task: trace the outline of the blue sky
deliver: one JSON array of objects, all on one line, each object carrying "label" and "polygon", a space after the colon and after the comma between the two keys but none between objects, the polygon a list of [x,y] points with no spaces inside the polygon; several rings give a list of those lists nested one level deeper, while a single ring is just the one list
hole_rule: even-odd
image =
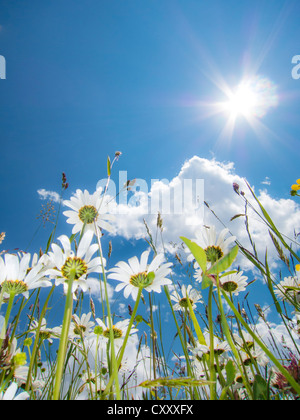
[{"label": "blue sky", "polygon": [[[177,176],[185,162],[196,156],[203,159],[234,164],[234,173],[260,188],[267,176],[270,181],[267,192],[275,199],[288,199],[290,186],[299,176],[299,141],[300,81],[292,79],[292,57],[300,53],[299,47],[300,31],[299,25],[300,5],[298,1],[259,1],[143,0],[36,1],[0,0],[0,54],[6,58],[7,79],[0,81],[0,134],[1,138],[0,173],[1,184],[0,231],[6,231],[5,249],[26,248],[39,223],[35,220],[42,203],[37,191],[41,189],[60,192],[61,172],[66,172],[70,186],[66,198],[78,188],[93,192],[98,181],[106,176],[106,159],[118,150],[123,153],[115,168],[116,172],[126,169],[129,179],[172,179]],[[232,90],[246,75],[266,77],[277,87],[278,105],[270,110],[260,121],[263,130],[255,132],[244,117],[238,117],[232,137],[219,138],[228,118],[222,113],[208,118],[209,104],[224,101],[224,94],[217,83],[223,79]],[[40,231],[28,250],[37,251],[51,231]],[[122,252],[125,259],[130,256],[122,241],[116,241],[116,252]],[[71,233],[62,220],[58,233]]]}]

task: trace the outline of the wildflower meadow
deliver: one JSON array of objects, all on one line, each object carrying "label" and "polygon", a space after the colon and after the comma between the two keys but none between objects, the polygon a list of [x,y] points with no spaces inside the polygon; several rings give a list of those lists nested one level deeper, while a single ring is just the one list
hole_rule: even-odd
[{"label": "wildflower meadow", "polygon": [[[114,215],[110,213],[106,196],[114,164],[121,154],[117,152],[113,161],[107,160],[107,186],[92,192],[78,190],[67,199],[61,199],[55,218],[51,219],[52,203],[43,209],[41,223],[53,222],[49,240],[33,253],[5,251],[5,236],[10,232],[0,233],[0,290],[1,323],[0,348],[0,400],[145,400],[149,401],[244,400],[297,400],[300,395],[300,309],[299,305],[300,287],[298,245],[296,238],[288,238],[276,226],[248,183],[244,192],[238,184],[233,184],[234,193],[238,195],[245,212],[231,216],[233,221],[238,218],[244,219],[251,249],[246,249],[225,225],[221,227],[216,214],[216,224],[195,226],[193,237],[178,237],[181,252],[172,253],[156,245],[155,237],[160,236],[163,244],[163,215],[157,214],[156,232],[151,232],[145,222],[145,248],[140,254],[130,256],[124,260],[115,256],[119,262],[111,266],[110,261],[114,248]],[[263,260],[258,257],[254,240],[250,232],[251,219],[248,215],[249,208],[266,228],[275,248],[281,265],[277,272],[268,266],[268,248]],[[289,337],[293,347],[275,337],[261,306],[248,300],[249,291],[254,294],[259,281],[269,297],[269,304],[279,317],[284,335]],[[123,312],[118,314],[112,304],[111,291],[122,299]],[[94,279],[93,286],[99,289],[99,299],[93,299],[89,292],[89,278]],[[63,301],[64,312],[57,324],[56,299]],[[300,184],[299,179],[291,188],[292,199],[298,200]],[[62,180],[62,196],[69,193],[67,178],[63,173]],[[65,234],[56,236],[58,220],[64,220]],[[236,263],[240,257],[248,263],[246,268]],[[266,326],[262,335],[258,324]],[[166,311],[166,307],[171,315],[166,321]],[[130,181],[123,187],[130,188]]]}]

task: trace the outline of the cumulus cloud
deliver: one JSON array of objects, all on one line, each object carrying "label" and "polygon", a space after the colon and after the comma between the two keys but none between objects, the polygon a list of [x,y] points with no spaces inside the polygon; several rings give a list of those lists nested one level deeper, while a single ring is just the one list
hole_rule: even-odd
[{"label": "cumulus cloud", "polygon": [[[233,183],[238,184],[241,191],[245,193],[246,198],[257,207],[243,177],[235,172],[234,162],[220,162],[214,159],[207,159],[195,156],[185,162],[177,175],[170,181],[162,180],[153,182],[149,188],[140,179],[140,188],[133,189],[133,194],[127,202],[115,203],[116,223],[116,230],[119,235],[129,239],[139,239],[146,236],[144,218],[154,236],[157,229],[157,215],[160,210],[163,221],[163,233],[165,245],[170,252],[175,249],[169,243],[180,243],[180,235],[193,239],[195,235],[195,229],[205,225],[215,225],[220,230],[224,227],[213,214],[211,210],[215,213],[230,230],[230,231],[246,249],[252,250],[245,224],[245,217],[238,217],[231,221],[233,216],[245,213],[245,202],[234,192]],[[300,231],[300,206],[292,199],[278,199],[273,197],[264,189],[257,191],[252,187],[256,195],[271,217],[279,230],[290,238],[294,238],[294,232]],[[266,226],[252,210],[248,209],[249,227],[259,257],[263,260],[267,247],[270,261],[274,268],[277,255]],[[203,201],[209,204],[210,209],[204,205]],[[189,200],[184,201],[185,195]],[[179,208],[183,204],[182,212]],[[193,202],[189,199],[193,196]]]},{"label": "cumulus cloud", "polygon": [[58,203],[59,201],[60,203],[60,196],[57,192],[53,191],[48,191],[44,189],[39,189],[37,192],[41,200],[50,200]]},{"label": "cumulus cloud", "polygon": [[266,185],[271,185],[271,181],[270,178],[266,176],[265,179],[260,183]]}]

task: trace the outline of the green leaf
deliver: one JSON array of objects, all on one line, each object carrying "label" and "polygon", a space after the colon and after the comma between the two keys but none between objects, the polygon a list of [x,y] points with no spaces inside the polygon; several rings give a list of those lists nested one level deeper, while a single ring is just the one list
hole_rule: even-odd
[{"label": "green leaf", "polygon": [[232,248],[228,254],[218,260],[208,271],[209,274],[218,274],[224,271],[230,267],[232,265],[236,258],[238,253],[239,248],[236,244],[236,246]]},{"label": "green leaf", "polygon": [[186,296],[189,311],[195,330],[198,340],[201,345],[206,345],[206,342],[203,334],[201,329],[194,312],[189,298]]},{"label": "green leaf", "polygon": [[47,253],[50,247],[52,239],[53,232],[52,232],[48,240],[46,248],[45,253]]},{"label": "green leaf", "polygon": [[203,248],[202,248],[194,242],[184,237],[180,237],[190,250],[197,262],[201,268],[203,273],[207,272],[206,271],[207,265],[207,261],[206,254]]},{"label": "green leaf", "polygon": [[108,177],[112,176],[111,175],[111,164],[109,156],[108,155],[107,162],[107,169]]},{"label": "green leaf", "polygon": [[234,364],[232,360],[229,360],[226,365],[225,370],[226,368],[226,386],[228,386],[228,387],[234,382],[235,378],[235,369]]},{"label": "green leaf", "polygon": [[207,288],[212,285],[213,282],[212,279],[205,274],[203,274],[202,278],[201,287],[202,285],[202,290],[206,289]]},{"label": "green leaf", "polygon": [[211,382],[204,380],[199,380],[192,378],[187,377],[179,378],[170,378],[166,377],[168,378],[158,378],[153,380],[149,380],[145,381],[138,386],[140,386],[145,388],[160,387],[177,387],[175,388],[181,387],[202,386],[207,385]]},{"label": "green leaf", "polygon": [[257,375],[255,377],[254,385],[253,383],[254,400],[267,400],[269,399],[268,395],[269,395],[268,389],[268,385],[264,378],[261,377],[263,376]]}]

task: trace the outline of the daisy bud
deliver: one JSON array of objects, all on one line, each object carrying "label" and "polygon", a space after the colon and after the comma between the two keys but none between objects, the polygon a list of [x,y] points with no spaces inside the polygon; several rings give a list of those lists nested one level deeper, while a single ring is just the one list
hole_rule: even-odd
[{"label": "daisy bud", "polygon": [[103,331],[104,331],[102,327],[100,326],[96,326],[94,330],[94,334],[97,335],[103,335]]},{"label": "daisy bud", "polygon": [[233,188],[236,193],[239,194],[239,185],[237,183],[233,183]]},{"label": "daisy bud", "polygon": [[16,366],[22,366],[26,365],[26,354],[22,352],[21,353],[17,353],[14,357],[13,359],[15,367]]},{"label": "daisy bud", "polygon": [[26,338],[24,341],[24,346],[30,347],[32,344],[32,340],[29,336],[29,338]]}]

